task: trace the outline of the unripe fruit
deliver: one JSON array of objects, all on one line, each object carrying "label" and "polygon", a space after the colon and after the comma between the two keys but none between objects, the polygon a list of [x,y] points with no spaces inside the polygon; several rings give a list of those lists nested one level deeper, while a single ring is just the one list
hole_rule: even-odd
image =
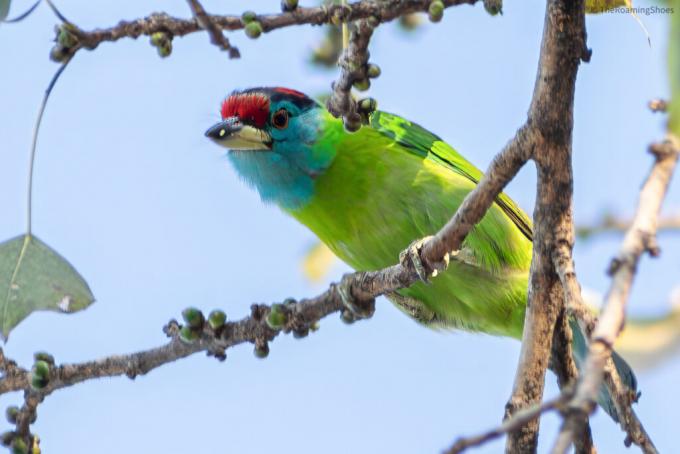
[{"label": "unripe fruit", "polygon": [[257,17],[256,13],[252,11],[246,11],[242,14],[241,19],[241,21],[245,24],[247,24],[251,22],[256,21]]},{"label": "unripe fruit", "polygon": [[349,324],[351,324],[355,322],[355,318],[349,310],[345,310],[341,312],[341,319],[344,323]]},{"label": "unripe fruit", "polygon": [[367,68],[367,76],[370,78],[376,78],[380,76],[381,74],[381,70],[379,66],[374,64],[369,64]]},{"label": "unripe fruit", "polygon": [[155,32],[150,36],[150,41],[153,46],[157,48],[157,51],[160,57],[164,58],[169,56],[172,51],[172,36],[167,33],[163,32]]},{"label": "unripe fruit", "polygon": [[422,21],[421,17],[416,14],[407,14],[400,17],[399,20],[399,24],[402,29],[406,31],[412,31],[421,25]]},{"label": "unripe fruit", "polygon": [[151,35],[150,40],[151,44],[155,46],[159,46],[163,44],[167,39],[167,37],[166,33],[162,32],[156,32]]},{"label": "unripe fruit", "polygon": [[362,91],[367,91],[370,87],[370,81],[367,79],[363,79],[354,82],[353,85],[357,90]]},{"label": "unripe fruit", "polygon": [[161,46],[158,47],[158,53],[161,58],[165,58],[169,56],[172,52],[172,43],[173,42],[169,41],[165,45]]},{"label": "unripe fruit", "polygon": [[485,9],[490,15],[494,16],[498,14],[502,14],[502,0],[484,0],[483,4]]},{"label": "unripe fruit", "polygon": [[282,0],[281,3],[281,8],[283,12],[290,12],[295,10],[298,6],[298,0]]},{"label": "unripe fruit", "polygon": [[245,27],[245,32],[248,37],[252,39],[255,39],[259,37],[262,33],[263,32],[262,27],[260,23],[256,21],[252,21],[254,22],[249,22]]},{"label": "unripe fruit", "polygon": [[214,330],[221,329],[219,328],[223,327],[226,321],[226,313],[221,310],[214,310],[209,313],[208,322],[211,328]]},{"label": "unripe fruit", "polygon": [[41,390],[45,388],[48,385],[49,381],[36,376],[32,376],[31,379],[31,386],[36,390]]},{"label": "unripe fruit", "polygon": [[182,327],[179,334],[180,340],[186,343],[190,344],[196,341],[199,337],[199,333],[193,330],[188,326],[183,326],[185,327]]},{"label": "unripe fruit", "polygon": [[15,438],[12,443],[12,445],[11,450],[12,454],[28,454],[28,449],[24,441],[20,438]]},{"label": "unripe fruit", "polygon": [[279,304],[273,304],[271,309],[266,319],[266,323],[271,329],[276,330],[282,329],[287,320],[286,314],[283,310],[283,306]]},{"label": "unripe fruit", "polygon": [[41,360],[42,361],[46,362],[51,365],[55,365],[55,360],[53,356],[52,355],[44,351],[34,352],[34,360],[37,361]]},{"label": "unripe fruit", "polygon": [[254,350],[254,355],[258,358],[263,359],[267,357],[269,353],[269,347],[267,343],[266,342],[261,344],[256,343]]},{"label": "unripe fruit", "polygon": [[49,379],[50,366],[46,361],[39,360],[34,363],[33,370],[33,375],[38,377],[42,379]]},{"label": "unripe fruit", "polygon": [[361,125],[362,125],[360,116],[356,116],[359,118],[354,119],[346,118],[344,122],[344,124],[345,130],[351,133],[358,131],[361,127]]},{"label": "unripe fruit", "polygon": [[431,22],[439,22],[443,18],[444,6],[443,2],[440,0],[435,0],[430,3],[428,10],[429,18]]},{"label": "unripe fruit", "polygon": [[77,45],[77,38],[67,30],[63,27],[60,27],[58,31],[57,40],[58,43],[67,48],[73,47]]},{"label": "unripe fruit", "polygon": [[14,431],[8,431],[3,433],[0,436],[0,444],[2,444],[2,446],[9,447],[14,439],[16,435]]},{"label": "unripe fruit", "polygon": [[70,55],[69,50],[57,42],[52,48],[50,52],[50,59],[55,62],[60,63],[66,61]]},{"label": "unripe fruit", "polygon": [[6,417],[7,421],[11,424],[16,424],[18,413],[19,415],[19,408],[16,406],[8,406],[6,410]]},{"label": "unripe fruit", "polygon": [[297,339],[300,339],[305,337],[308,336],[309,333],[309,329],[307,328],[303,328],[301,329],[300,329],[293,331],[293,337]]},{"label": "unripe fruit", "polygon": [[202,312],[196,308],[190,307],[182,310],[182,315],[184,320],[189,327],[193,329],[198,329],[202,328],[205,320]]},{"label": "unripe fruit", "polygon": [[359,109],[362,113],[369,114],[377,110],[377,101],[373,98],[365,98],[361,100],[360,100],[358,105]]}]

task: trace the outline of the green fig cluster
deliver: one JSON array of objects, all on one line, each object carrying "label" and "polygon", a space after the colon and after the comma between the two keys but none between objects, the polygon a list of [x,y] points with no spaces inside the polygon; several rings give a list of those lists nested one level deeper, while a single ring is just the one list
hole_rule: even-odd
[{"label": "green fig cluster", "polygon": [[244,25],[244,29],[245,33],[249,38],[254,39],[258,38],[262,33],[263,31],[261,23],[257,19],[257,14],[252,11],[245,11],[241,17],[241,21]]},{"label": "green fig cluster", "polygon": [[64,62],[70,58],[78,47],[79,43],[78,39],[75,33],[75,25],[64,23],[55,27],[56,38],[55,39],[55,43],[50,52],[50,58],[54,61],[59,63]]},{"label": "green fig cluster", "polygon": [[433,0],[430,4],[428,10],[428,16],[430,21],[434,23],[440,22],[442,20],[445,7],[444,3],[440,0]]},{"label": "green fig cluster", "polygon": [[150,38],[150,42],[152,46],[156,47],[158,54],[161,58],[165,58],[169,56],[172,52],[172,35],[166,32],[161,31],[151,34]]},{"label": "green fig cluster", "polygon": [[296,10],[298,6],[298,0],[281,0],[281,10],[284,12],[291,12]]},{"label": "green fig cluster", "polygon": [[179,336],[181,340],[187,343],[192,343],[196,341],[200,338],[203,327],[205,323],[205,318],[202,312],[198,308],[190,307],[182,310],[182,316],[186,324],[180,329]]}]

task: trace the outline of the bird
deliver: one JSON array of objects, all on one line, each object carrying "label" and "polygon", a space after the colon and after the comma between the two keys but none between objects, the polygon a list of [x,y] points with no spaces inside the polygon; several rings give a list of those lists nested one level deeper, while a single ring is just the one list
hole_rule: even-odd
[{"label": "bird", "polygon": [[[257,191],[264,204],[274,204],[312,231],[337,257],[357,271],[377,270],[394,264],[399,254],[420,239],[433,235],[447,222],[484,174],[441,138],[415,123],[394,114],[376,110],[365,116],[365,123],[357,132],[350,132],[318,101],[297,90],[281,87],[256,87],[232,92],[220,104],[221,120],[206,130],[205,136],[228,151],[227,157],[242,180]],[[425,282],[420,282],[387,295],[396,307],[421,324],[435,329],[462,330],[521,339],[523,328],[532,251],[532,221],[510,197],[501,192],[478,224],[472,228],[459,250],[452,253],[446,270]],[[575,320],[569,320],[574,332],[574,358],[578,367],[582,366],[587,352],[587,341]],[[613,359],[623,381],[633,392],[637,392],[637,379],[624,359],[614,352]],[[607,390],[603,386],[597,401],[617,423],[619,416]]]}]

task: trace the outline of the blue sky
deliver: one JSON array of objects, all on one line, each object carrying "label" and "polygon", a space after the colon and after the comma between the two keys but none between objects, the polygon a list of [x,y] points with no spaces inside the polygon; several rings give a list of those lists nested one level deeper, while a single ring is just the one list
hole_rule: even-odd
[{"label": "blue sky", "polygon": [[[35,350],[47,349],[60,361],[78,361],[155,346],[165,341],[160,327],[187,306],[224,309],[232,319],[247,315],[249,304],[317,294],[327,285],[307,283],[299,268],[302,256],[315,241],[312,234],[274,207],[261,205],[257,195],[241,183],[220,149],[203,138],[203,131],[217,119],[220,100],[234,88],[283,84],[313,94],[325,92],[337,73],[310,68],[305,59],[323,32],[317,26],[280,30],[252,41],[239,32],[229,37],[241,50],[242,60],[228,60],[201,32],[175,41],[173,56],[162,61],[145,38],[101,45],[95,52],[80,51],[55,88],[41,131],[35,177],[34,232],[70,260],[89,281],[98,302],[77,315],[35,314],[16,328],[4,350],[27,367]],[[336,316],[322,321],[320,331],[301,341],[288,336],[275,340],[268,360],[257,360],[246,346],[229,351],[225,364],[199,355],[162,368],[133,382],[122,378],[92,382],[56,393],[41,404],[36,429],[46,453],[156,452],[257,453],[274,451],[303,453],[441,452],[457,435],[475,433],[498,423],[511,389],[519,348],[518,341],[463,333],[437,333],[418,326],[382,300],[373,319],[346,327]],[[443,22],[407,35],[394,26],[381,27],[371,45],[372,58],[384,71],[370,91],[384,110],[398,113],[434,131],[483,169],[524,121],[534,82],[543,17],[543,1],[506,1],[503,16],[489,17],[480,5],[447,9]],[[595,221],[605,210],[630,216],[651,161],[645,146],[663,136],[663,118],[646,111],[647,100],[668,95],[665,71],[667,16],[642,17],[652,37],[652,48],[634,19],[621,13],[588,18],[588,44],[593,50],[592,63],[582,66],[578,76],[574,134],[575,212],[577,223]],[[22,24],[0,26],[0,54],[4,60],[0,80],[0,210],[0,239],[16,236],[24,231],[26,170],[31,131],[42,93],[57,66],[47,59],[56,19],[44,5]],[[662,452],[676,447],[679,359],[638,375],[643,396],[637,409]],[[662,259],[644,259],[630,308],[636,314],[663,313],[679,273],[680,241],[676,235],[661,235]],[[189,13],[185,1],[61,1],[57,4],[67,17],[83,28],[104,27],[160,9],[185,18]],[[602,292],[609,286],[604,271],[621,238],[608,236],[576,245],[577,270],[584,286]],[[622,451],[623,433],[599,411],[592,422],[600,452]],[[530,213],[534,201],[535,171],[529,164],[506,191]],[[236,13],[255,8],[250,1],[204,1],[207,11]],[[551,445],[560,420],[552,414],[543,418],[542,452]],[[669,193],[666,211],[678,210],[680,192],[676,183]],[[277,12],[278,1],[256,2],[259,12]],[[30,0],[14,0],[11,15],[29,6]],[[17,394],[0,398],[1,407],[21,402]],[[495,441],[477,452],[499,452],[503,443]],[[553,376],[548,377],[547,394],[556,394]],[[338,263],[329,280],[348,270]]]}]

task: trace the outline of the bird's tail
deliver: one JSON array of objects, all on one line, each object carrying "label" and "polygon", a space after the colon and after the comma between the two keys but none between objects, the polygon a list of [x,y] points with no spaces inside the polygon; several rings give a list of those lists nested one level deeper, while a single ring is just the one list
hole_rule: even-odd
[{"label": "bird's tail", "polygon": [[[579,371],[582,371],[588,350],[588,345],[585,337],[578,323],[575,319],[571,318],[569,322],[573,333],[573,356]],[[624,385],[637,394],[637,380],[631,368],[623,358],[614,351],[612,354],[612,359]],[[612,397],[604,384],[600,388],[597,400],[599,404],[610,416],[615,422],[619,423],[619,418]]]}]

